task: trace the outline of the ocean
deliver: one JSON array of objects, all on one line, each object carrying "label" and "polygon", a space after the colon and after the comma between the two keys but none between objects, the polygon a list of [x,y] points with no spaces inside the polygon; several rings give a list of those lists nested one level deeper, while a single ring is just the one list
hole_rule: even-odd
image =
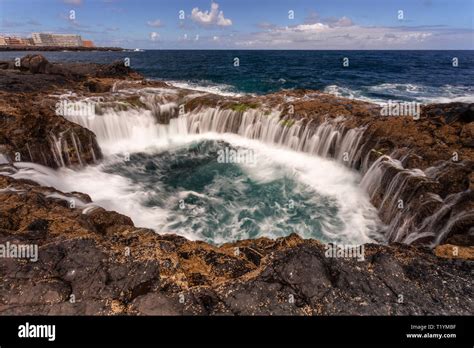
[{"label": "ocean", "polygon": [[[53,62],[66,62],[70,61],[108,63],[128,57],[132,67],[143,74],[148,78],[169,81],[178,86],[207,91],[225,95],[254,94],[264,94],[279,91],[283,89],[315,89],[341,96],[381,103],[389,100],[412,101],[423,103],[449,102],[453,101],[474,102],[474,51],[337,51],[239,50],[152,50],[141,52],[39,52]],[[23,56],[26,52],[0,52],[0,61]],[[343,67],[343,58],[348,58],[349,66]],[[235,58],[239,58],[239,66],[234,66]],[[453,58],[457,58],[457,67],[453,66]]]}]

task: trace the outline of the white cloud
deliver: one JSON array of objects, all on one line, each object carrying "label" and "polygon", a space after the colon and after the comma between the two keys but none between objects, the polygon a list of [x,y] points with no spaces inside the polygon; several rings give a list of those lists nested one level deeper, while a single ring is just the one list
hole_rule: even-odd
[{"label": "white cloud", "polygon": [[161,21],[162,20],[157,19],[153,21],[147,21],[147,24],[148,26],[158,28],[163,26],[163,25]]},{"label": "white cloud", "polygon": [[252,48],[325,49],[378,49],[382,48],[387,49],[391,48],[395,49],[407,47],[417,47],[433,36],[433,33],[423,28],[391,27],[367,27],[355,25],[349,17],[343,17],[320,22],[301,24],[293,26],[277,27],[271,28],[263,31],[241,36],[236,41],[237,46]]},{"label": "white cloud", "polygon": [[219,11],[219,6],[216,2],[211,2],[211,11],[201,11],[197,7],[192,9],[191,18],[193,21],[202,26],[213,26],[215,25],[223,27],[232,26],[232,20],[225,17],[223,11]]},{"label": "white cloud", "polygon": [[314,23],[312,24],[302,24],[292,27],[285,27],[286,32],[287,31],[294,31],[299,32],[297,31],[304,32],[320,32],[327,31],[330,27],[327,25],[320,23]]},{"label": "white cloud", "polygon": [[155,41],[159,39],[160,36],[159,33],[155,32],[150,32],[149,36],[151,41]]}]

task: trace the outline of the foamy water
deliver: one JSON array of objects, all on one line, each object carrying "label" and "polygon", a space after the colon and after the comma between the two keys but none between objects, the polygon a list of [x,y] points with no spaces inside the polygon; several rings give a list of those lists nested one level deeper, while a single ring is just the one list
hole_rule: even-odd
[{"label": "foamy water", "polygon": [[[230,133],[211,131],[220,129],[220,123],[209,113],[192,118],[188,116],[172,119],[169,125],[158,125],[148,110],[108,111],[104,115],[91,118],[73,116],[68,118],[94,131],[106,158],[98,165],[77,170],[62,168],[56,171],[34,164],[23,163],[16,165],[20,169],[13,177],[30,179],[66,192],[77,191],[89,194],[96,204],[110,210],[114,210],[131,217],[136,226],[151,228],[160,233],[176,233],[193,240],[200,239],[217,244],[237,240],[264,236],[274,238],[294,233],[306,238],[357,244],[384,240],[379,233],[381,226],[376,210],[370,203],[368,195],[359,187],[360,175],[336,161],[292,150],[299,147],[288,133],[289,143],[279,142],[279,123],[273,123],[271,115],[266,116],[272,131],[261,135],[265,142]],[[255,163],[218,163],[215,152],[225,148],[244,149],[255,155]],[[327,149],[323,146],[317,146],[320,137],[333,137],[334,131],[322,127],[323,133],[317,133],[310,150]],[[249,137],[257,136],[256,130],[244,120],[241,132]]]},{"label": "foamy water", "polygon": [[[204,190],[204,196],[213,190],[220,190],[220,185],[227,185],[240,192],[237,196],[245,194],[245,180],[250,180],[257,185],[263,185],[285,179],[297,183],[292,192],[288,192],[287,202],[293,201],[295,205],[325,204],[317,201],[326,196],[332,201],[337,212],[337,219],[323,219],[318,211],[311,212],[312,219],[319,219],[324,222],[320,234],[311,232],[309,221],[302,221],[287,231],[298,233],[304,237],[358,244],[382,239],[377,232],[379,225],[376,209],[370,204],[368,197],[358,186],[359,175],[332,161],[289,150],[278,148],[230,134],[204,134],[194,136],[166,148],[154,149],[148,146],[143,150],[152,156],[164,151],[169,152],[186,146],[190,143],[205,140],[223,141],[237,147],[243,147],[253,150],[257,159],[258,166],[242,164],[238,166],[245,175],[237,177],[241,184],[224,177],[211,182],[209,190]],[[219,243],[252,237],[246,234],[237,222],[226,235],[205,236],[188,226],[177,229],[171,227],[182,218],[187,219],[176,209],[180,200],[199,195],[196,191],[178,188],[171,195],[166,197],[165,207],[153,206],[146,203],[158,192],[165,189],[161,183],[155,186],[153,191],[140,183],[140,179],[133,180],[123,175],[111,173],[110,168],[118,165],[134,171],[121,157],[110,155],[101,165],[87,167],[81,170],[62,168],[57,171],[37,165],[22,162],[16,166],[22,169],[12,177],[32,179],[46,186],[52,186],[64,192],[77,191],[89,194],[96,205],[130,216],[137,226],[152,228],[159,233],[171,232],[183,235],[191,240],[204,239],[215,243]],[[263,219],[259,222],[259,233],[253,237],[265,236],[275,238],[286,234],[277,224],[284,224],[287,218],[283,208],[280,221],[273,219]],[[299,196],[301,190],[310,190],[319,193],[314,199],[300,201],[291,195]],[[237,201],[232,204],[236,215],[242,211],[252,210],[253,207]],[[198,214],[194,219],[203,223],[207,218]],[[280,197],[275,199],[275,209],[282,205]],[[262,199],[262,204],[267,204],[268,200]],[[175,217],[170,222],[170,215]],[[226,202],[215,202],[222,205]],[[215,199],[211,193],[210,199]]]},{"label": "foamy water", "polygon": [[324,88],[324,92],[340,97],[342,97],[370,102],[378,104],[386,104],[387,100],[400,101],[414,101],[425,104],[459,102],[470,103],[474,103],[474,88],[466,86],[445,85],[440,87],[435,87],[409,83],[405,84],[399,83],[386,83],[372,86],[361,86],[358,88],[352,88],[335,85],[330,85]]}]

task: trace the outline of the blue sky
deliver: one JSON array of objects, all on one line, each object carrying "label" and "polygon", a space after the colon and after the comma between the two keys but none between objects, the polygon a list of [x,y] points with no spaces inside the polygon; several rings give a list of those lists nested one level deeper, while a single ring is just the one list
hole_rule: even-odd
[{"label": "blue sky", "polygon": [[[103,0],[0,0],[0,34],[28,36],[33,32],[77,33],[101,46],[118,46],[128,48],[148,48],[225,49],[229,48],[248,49],[474,49],[474,0],[214,0]],[[289,11],[293,11],[295,18],[289,18]],[[184,19],[179,18],[180,11],[184,11]],[[70,11],[74,11],[75,18],[71,19]],[[398,17],[403,10],[403,20]]]}]

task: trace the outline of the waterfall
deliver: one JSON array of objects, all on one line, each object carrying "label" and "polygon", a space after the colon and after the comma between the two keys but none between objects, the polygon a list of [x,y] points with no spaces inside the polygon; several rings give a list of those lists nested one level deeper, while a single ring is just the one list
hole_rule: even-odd
[{"label": "waterfall", "polygon": [[401,242],[409,244],[416,242],[427,244],[434,247],[444,240],[455,226],[460,224],[471,225],[474,220],[474,211],[470,210],[455,211],[463,201],[472,200],[473,193],[469,190],[449,195],[444,199],[437,194],[429,191],[437,182],[436,177],[440,172],[438,167],[432,167],[424,171],[417,169],[404,169],[402,161],[392,158],[397,156],[396,151],[389,156],[382,156],[374,162],[362,178],[361,185],[369,194],[373,203],[378,207],[381,219],[388,224],[385,234],[388,241],[395,242]]},{"label": "waterfall", "polygon": [[359,128],[347,130],[341,124],[342,119],[324,122],[319,125],[307,120],[290,121],[283,118],[278,110],[266,114],[260,110],[254,109],[243,112],[239,112],[228,109],[214,108],[208,108],[190,112],[176,117],[169,117],[169,122],[165,124],[158,123],[156,115],[174,115],[176,106],[173,102],[150,109],[132,109],[121,111],[107,109],[103,115],[98,115],[92,118],[77,116],[66,116],[69,120],[89,129],[96,134],[100,146],[112,153],[121,152],[128,152],[138,149],[143,149],[149,146],[158,146],[172,142],[176,138],[183,137],[194,134],[217,133],[234,133],[244,137],[324,157],[333,157],[350,166],[354,165],[360,157],[359,149],[365,128]]},{"label": "waterfall", "polygon": [[[53,156],[52,157],[57,167],[64,167],[76,165],[83,166],[88,161],[84,159],[85,154],[84,147],[78,135],[70,128],[58,134],[50,133],[48,138],[50,150]],[[89,150],[91,151],[94,162],[97,160],[96,156],[94,152],[94,147],[91,138],[89,146]],[[46,164],[47,160],[43,152],[42,154],[43,159]]]},{"label": "waterfall", "polygon": [[331,121],[326,121],[319,125],[305,119],[295,121],[281,118],[281,111],[274,111],[267,113],[254,109],[242,113],[231,110],[224,110],[216,108],[192,113],[185,116],[190,134],[213,132],[221,133],[226,132],[235,133],[244,137],[262,141],[267,143],[285,147],[295,150],[325,157],[333,157],[352,167],[360,157],[359,147],[365,128],[359,128],[348,130],[341,125],[342,118]]},{"label": "waterfall", "polygon": [[[417,169],[405,169],[397,152],[388,155],[382,155],[372,163],[371,152],[364,137],[365,127],[348,129],[343,124],[344,118],[333,118],[318,124],[313,120],[302,119],[296,120],[283,116],[281,112],[276,110],[270,112],[257,109],[251,109],[241,112],[229,109],[206,107],[199,108],[181,115],[177,114],[176,99],[167,99],[161,94],[157,97],[148,97],[143,99],[149,109],[132,109],[121,111],[106,109],[103,114],[90,118],[69,115],[68,119],[89,129],[95,133],[101,148],[110,153],[140,151],[152,146],[166,145],[178,139],[197,134],[214,133],[233,133],[247,138],[282,147],[319,156],[332,158],[349,167],[360,170],[363,175],[360,185],[370,196],[373,204],[378,207],[381,218],[387,225],[386,235],[387,241],[410,243],[419,242],[433,246],[441,242],[450,232],[451,228],[460,222],[472,218],[472,213],[464,212],[453,213],[455,207],[466,193],[448,196],[444,200],[438,195],[428,190],[436,179]],[[57,159],[63,161],[59,154]]]},{"label": "waterfall", "polygon": [[50,136],[51,151],[56,164],[59,167],[65,167],[66,165],[63,157],[62,142],[62,133],[60,133],[58,138],[55,134],[51,133]]}]

